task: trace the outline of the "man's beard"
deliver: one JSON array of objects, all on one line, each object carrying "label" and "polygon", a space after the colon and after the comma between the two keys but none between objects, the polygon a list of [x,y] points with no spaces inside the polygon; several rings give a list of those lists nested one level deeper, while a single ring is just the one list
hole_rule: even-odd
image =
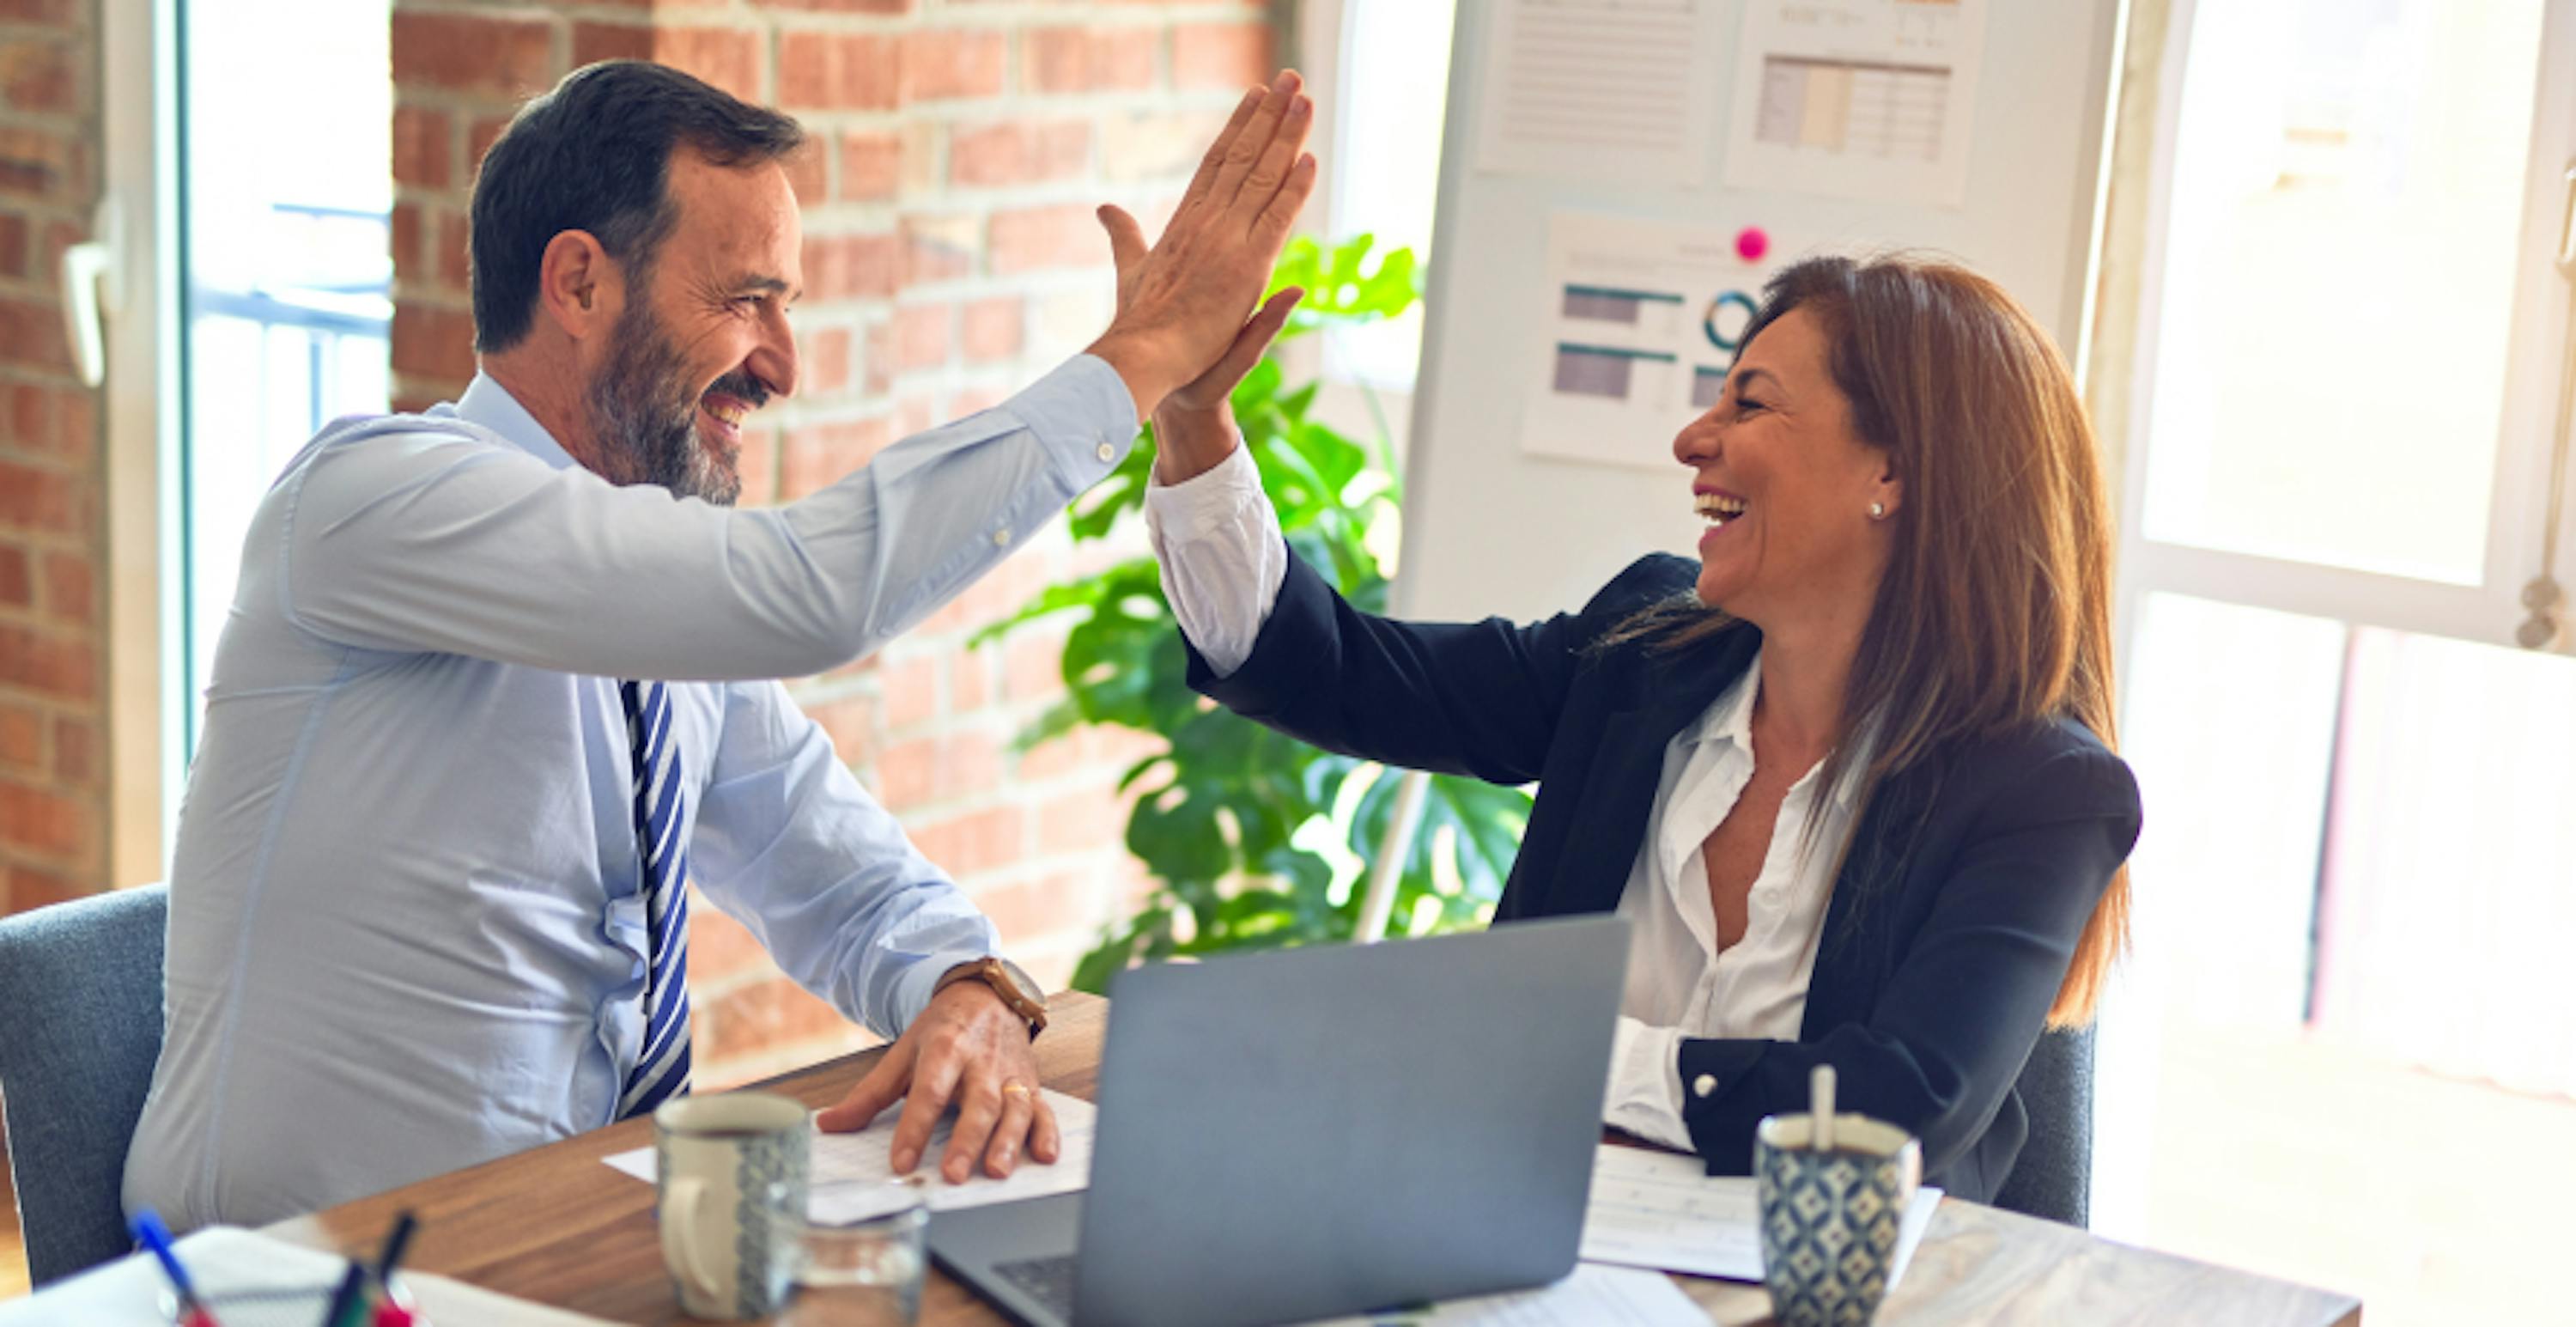
[{"label": "man's beard", "polygon": [[612,472],[604,476],[618,484],[653,483],[683,497],[696,497],[716,505],[731,505],[740,494],[739,448],[699,435],[697,417],[703,395],[722,393],[736,397],[755,409],[766,402],[769,393],[759,381],[740,369],[719,379],[703,394],[694,392],[676,347],[650,311],[640,303],[628,306],[613,329],[607,362],[586,393],[592,436]]}]

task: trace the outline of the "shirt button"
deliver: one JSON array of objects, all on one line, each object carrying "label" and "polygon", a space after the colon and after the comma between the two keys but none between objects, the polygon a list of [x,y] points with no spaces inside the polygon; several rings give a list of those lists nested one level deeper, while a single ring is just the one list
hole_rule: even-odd
[{"label": "shirt button", "polygon": [[1011,532],[1007,527],[998,530],[993,534],[992,541],[998,547],[1007,547],[1011,541]]},{"label": "shirt button", "polygon": [[1103,462],[1111,462],[1115,456],[1115,448],[1111,443],[1103,442],[1098,445],[1096,452],[1097,458]]},{"label": "shirt button", "polygon": [[1704,1073],[1697,1076],[1693,1082],[1693,1092],[1696,1097],[1704,1099],[1713,1095],[1718,1085],[1716,1076]]}]

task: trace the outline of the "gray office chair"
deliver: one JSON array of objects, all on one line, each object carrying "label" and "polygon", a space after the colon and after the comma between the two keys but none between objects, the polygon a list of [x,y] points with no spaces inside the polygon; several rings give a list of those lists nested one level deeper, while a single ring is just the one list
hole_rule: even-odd
[{"label": "gray office chair", "polygon": [[39,1286],[122,1255],[132,1248],[120,1202],[126,1153],[153,1075],[163,1033],[166,887],[155,885],[104,894],[0,919],[0,1010],[7,1010],[9,1033],[0,1037],[0,1106],[5,1106],[7,1147],[32,1284]]},{"label": "gray office chair", "polygon": [[2017,1081],[2031,1129],[2015,1165],[1993,1201],[1996,1207],[2084,1228],[2089,1225],[2089,1191],[2092,1150],[2094,1039],[2093,1028],[2043,1033]]}]

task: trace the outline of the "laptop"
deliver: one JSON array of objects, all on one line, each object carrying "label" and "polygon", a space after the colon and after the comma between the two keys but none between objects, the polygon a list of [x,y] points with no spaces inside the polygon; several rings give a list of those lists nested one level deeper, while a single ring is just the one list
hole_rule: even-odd
[{"label": "laptop", "polygon": [[935,1213],[928,1234],[932,1255],[949,1271],[1027,1327],[1106,1324],[1203,1327],[1289,1322],[1548,1283],[1569,1274],[1577,1259],[1629,942],[1625,919],[1601,916],[1506,925],[1483,933],[1372,945],[1297,950],[1129,970],[1112,982],[1091,1181],[1087,1192]]}]

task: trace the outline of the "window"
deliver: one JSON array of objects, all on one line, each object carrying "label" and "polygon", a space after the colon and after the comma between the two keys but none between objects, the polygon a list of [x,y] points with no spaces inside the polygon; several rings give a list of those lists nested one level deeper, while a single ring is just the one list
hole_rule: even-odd
[{"label": "window", "polygon": [[[1366,232],[1376,237],[1379,251],[1406,246],[1426,261],[1432,237],[1446,101],[1453,12],[1449,5],[1412,0],[1340,0],[1332,178],[1325,233],[1335,239]],[[1326,350],[1327,371],[1336,378],[1403,392],[1413,388],[1424,323],[1419,306],[1402,318],[1354,329],[1336,329]]]},{"label": "window", "polygon": [[[388,408],[391,257],[389,0],[271,0],[258,23],[227,21],[221,10],[179,0],[181,74],[178,124],[185,411],[181,422],[181,504],[184,527],[184,640],[178,644],[188,722],[181,751],[192,752],[214,648],[233,595],[243,539],[257,504],[288,461],[329,419]],[[292,78],[277,77],[275,33],[289,31],[332,58],[301,63]]]},{"label": "window", "polygon": [[2143,512],[2151,540],[2467,585],[2483,580],[2510,358],[2541,13],[2539,3],[2445,6],[2402,0],[2202,5],[2194,22],[2175,150],[2151,451]]},{"label": "window", "polygon": [[2556,409],[2575,291],[2553,266],[2576,148],[2576,86],[2541,73],[2576,67],[2576,0],[2174,0],[2145,229],[2144,308],[2122,525],[2123,741],[2144,793],[2133,960],[2104,1017],[2094,1225],[2117,1238],[2363,1294],[2374,1324],[2529,1318],[2555,1309],[2512,1289],[2540,1247],[2515,1232],[2543,1214],[2492,1202],[2466,1176],[2478,1149],[2510,1136],[2554,1154],[2576,1145],[2576,1028],[2549,983],[2576,939],[2568,807],[2576,804],[2576,659],[2510,648],[2542,553]]}]

